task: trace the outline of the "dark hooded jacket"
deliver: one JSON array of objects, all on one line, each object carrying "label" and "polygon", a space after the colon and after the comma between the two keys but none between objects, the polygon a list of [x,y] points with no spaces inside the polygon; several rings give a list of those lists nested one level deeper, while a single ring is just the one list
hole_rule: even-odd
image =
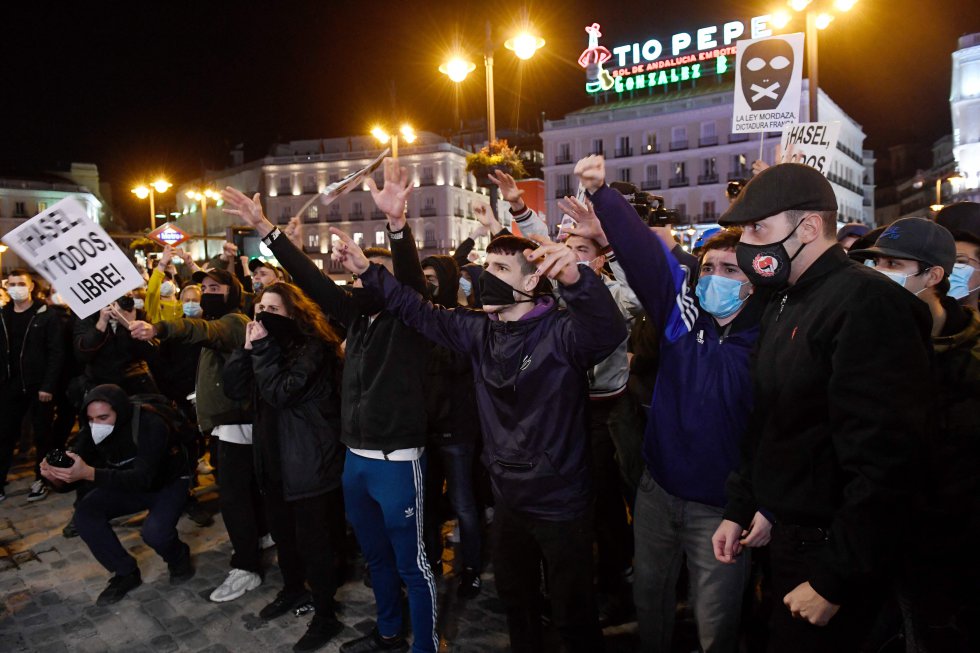
[{"label": "dark hooded jacket", "polygon": [[[172,445],[167,423],[148,406],[140,407],[138,434],[135,442],[133,432],[133,405],[124,391],[117,385],[105,384],[97,386],[88,392],[82,402],[82,427],[75,442],[74,451],[89,465],[95,468],[93,487],[123,492],[151,492],[159,490],[177,478],[188,475],[188,461],[183,451]],[[108,402],[116,413],[116,422],[110,435],[97,445],[93,440],[86,416],[88,405],[95,401]]]},{"label": "dark hooded jacket", "polygon": [[[449,445],[475,442],[480,433],[477,405],[471,364],[468,358],[462,354],[441,346],[434,346],[430,353],[426,370],[425,395],[429,437],[429,443]],[[430,267],[434,269],[439,280],[438,288],[435,294],[434,303],[445,308],[456,308],[459,285],[459,268],[452,256],[436,255],[422,259],[422,268]]]},{"label": "dark hooded jacket", "polygon": [[53,394],[57,392],[67,353],[64,347],[63,332],[64,326],[57,313],[51,310],[42,303],[35,301],[34,306],[30,309],[33,313],[28,324],[22,346],[19,351],[11,351],[8,326],[14,312],[13,301],[0,310],[0,384],[14,378],[18,378],[23,390],[34,388]]}]

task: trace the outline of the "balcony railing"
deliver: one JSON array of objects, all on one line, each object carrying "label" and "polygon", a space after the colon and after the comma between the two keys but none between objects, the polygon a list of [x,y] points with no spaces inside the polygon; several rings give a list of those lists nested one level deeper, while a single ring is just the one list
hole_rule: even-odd
[{"label": "balcony railing", "polygon": [[645,180],[641,181],[641,190],[657,190],[661,189],[662,185],[661,180],[657,179],[653,179],[651,180]]},{"label": "balcony railing", "polygon": [[683,150],[689,149],[689,143],[686,139],[682,141],[671,141],[670,146],[670,151],[674,151]]},{"label": "balcony railing", "polygon": [[570,154],[564,155],[566,154],[560,154],[555,157],[555,164],[557,165],[568,164],[572,163],[572,158]]},{"label": "balcony railing", "polygon": [[633,148],[621,148],[614,151],[615,158],[622,158],[629,157],[633,156]]},{"label": "balcony railing", "polygon": [[349,215],[350,219],[353,220],[363,220],[364,218],[364,212],[362,211],[352,211]]},{"label": "balcony railing", "polygon": [[555,193],[555,199],[561,199],[567,196],[573,196],[576,194],[568,188],[558,188]]},{"label": "balcony railing", "polygon": [[699,138],[699,147],[704,147],[715,146],[719,144],[718,136],[708,136]]},{"label": "balcony railing", "polygon": [[435,181],[434,177],[420,177],[420,186],[431,186],[435,185]]},{"label": "balcony railing", "polygon": [[656,154],[660,152],[660,148],[659,145],[655,145],[648,144],[642,150],[643,154]]},{"label": "balcony railing", "polygon": [[424,207],[419,210],[419,215],[422,217],[433,217],[437,215],[437,211],[436,207]]},{"label": "balcony railing", "polygon": [[286,214],[284,215],[280,215],[277,220],[277,224],[283,225],[288,223],[292,216],[290,215]]},{"label": "balcony railing", "polygon": [[676,177],[669,180],[669,187],[672,188],[688,186],[690,185],[689,178],[685,177]]},{"label": "balcony railing", "polygon": [[302,250],[306,253],[311,254],[321,254],[319,245],[312,246],[314,245],[304,245]]},{"label": "balcony railing", "polygon": [[740,133],[738,134],[730,134],[728,138],[728,143],[738,143],[745,142],[749,141],[750,136],[746,133]]},{"label": "balcony railing", "polygon": [[386,217],[383,211],[377,209],[373,209],[370,214],[371,219],[385,219]]},{"label": "balcony railing", "polygon": [[465,211],[461,208],[455,208],[453,214],[455,217],[462,218],[465,216]]},{"label": "balcony railing", "polygon": [[327,218],[328,221],[341,221],[342,217],[340,211],[332,211],[328,213]]},{"label": "balcony railing", "polygon": [[710,174],[706,175],[698,175],[698,185],[703,185],[714,184],[719,183],[719,176],[716,174]]},{"label": "balcony railing", "polygon": [[738,180],[742,181],[746,180],[751,176],[751,172],[747,169],[740,169],[728,173],[727,178],[729,182]]}]

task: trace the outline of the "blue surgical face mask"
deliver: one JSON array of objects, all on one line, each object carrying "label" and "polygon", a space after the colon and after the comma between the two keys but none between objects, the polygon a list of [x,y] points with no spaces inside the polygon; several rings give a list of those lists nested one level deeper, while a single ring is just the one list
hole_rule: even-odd
[{"label": "blue surgical face mask", "polygon": [[191,301],[187,301],[183,303],[183,312],[186,317],[196,318],[202,316],[202,309],[200,303]]},{"label": "blue surgical face mask", "polygon": [[734,279],[717,275],[706,275],[699,278],[696,288],[696,295],[700,303],[701,307],[716,318],[723,319],[731,316],[741,308],[746,299],[741,296],[742,287],[750,282],[740,282]]},{"label": "blue surgical face mask", "polygon": [[967,296],[978,288],[970,288],[968,284],[971,277],[975,271],[971,265],[963,263],[955,263],[953,269],[949,276],[950,287],[948,293],[949,296],[955,299],[961,299]]},{"label": "blue surgical face mask", "polygon": [[459,281],[459,285],[465,296],[470,296],[472,292],[472,281],[464,277],[460,277]]},{"label": "blue surgical face mask", "polygon": [[[865,265],[874,269],[881,274],[887,277],[902,287],[906,289],[907,278],[914,276],[918,276],[919,273],[913,274],[906,274],[884,270],[876,267],[876,262],[872,259],[865,259]],[[917,296],[926,289],[924,288],[912,294]]]}]

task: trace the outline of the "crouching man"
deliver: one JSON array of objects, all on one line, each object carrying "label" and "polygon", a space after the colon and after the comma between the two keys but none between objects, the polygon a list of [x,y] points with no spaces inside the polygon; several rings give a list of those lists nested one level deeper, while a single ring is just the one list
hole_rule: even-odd
[{"label": "crouching man", "polygon": [[41,464],[41,474],[60,491],[78,489],[83,496],[78,501],[74,517],[76,529],[97,560],[114,575],[96,601],[98,605],[109,605],[117,602],[142,582],[137,562],[120,543],[109,522],[116,517],[149,510],[142,529],[142,539],[168,563],[171,585],[185,581],[194,576],[189,547],[179,539],[176,526],[186,501],[189,479],[188,456],[178,447],[172,447],[168,424],[149,407],[144,406],[136,413],[129,398],[119,386],[107,384],[95,387],[84,397],[82,409],[87,421],[77,439],[74,451],[51,453]]}]

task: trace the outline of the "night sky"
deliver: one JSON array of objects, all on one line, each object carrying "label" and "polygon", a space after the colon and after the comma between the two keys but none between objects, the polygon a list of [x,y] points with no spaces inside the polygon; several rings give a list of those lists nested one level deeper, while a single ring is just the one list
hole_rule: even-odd
[{"label": "night sky", "polygon": [[[485,21],[491,19],[502,41],[524,3],[496,0],[444,2],[391,1],[223,2],[199,0],[192,2],[5,2],[0,48],[3,96],[0,100],[0,171],[36,171],[81,161],[97,163],[103,179],[112,183],[117,214],[124,218],[146,212],[127,192],[134,184],[160,172],[176,183],[228,164],[228,150],[243,141],[248,161],[266,154],[273,141],[363,134],[378,120],[408,119],[416,128],[444,133],[452,127],[455,86],[436,69],[455,41],[480,65]],[[868,133],[865,146],[879,150],[903,142],[929,143],[950,131],[950,56],[960,35],[980,30],[980,3],[963,0],[861,0],[850,13],[835,21],[820,37],[820,84]],[[520,127],[537,131],[542,110],[551,119],[588,104],[582,71],[575,61],[586,45],[585,25],[600,22],[607,47],[654,37],[665,41],[674,33],[765,13],[777,4],[750,0],[677,2],[557,0],[527,4],[531,21],[548,44],[520,69],[510,51],[498,49],[495,70],[498,130],[516,124],[516,99],[520,97]],[[482,66],[458,90],[461,118],[472,119],[485,115]]]}]

